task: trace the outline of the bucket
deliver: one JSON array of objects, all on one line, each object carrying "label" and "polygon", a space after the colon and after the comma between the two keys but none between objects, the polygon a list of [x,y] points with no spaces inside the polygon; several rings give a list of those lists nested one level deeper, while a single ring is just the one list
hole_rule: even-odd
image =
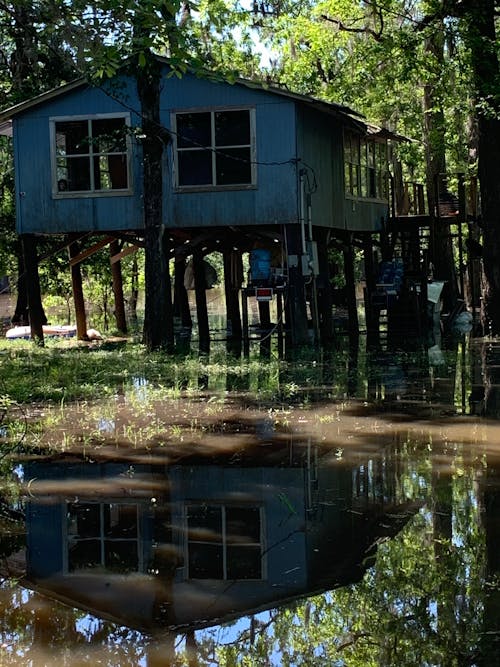
[{"label": "bucket", "polygon": [[269,283],[271,274],[271,252],[267,249],[253,249],[250,253],[250,268],[252,283],[255,284],[260,284]]}]

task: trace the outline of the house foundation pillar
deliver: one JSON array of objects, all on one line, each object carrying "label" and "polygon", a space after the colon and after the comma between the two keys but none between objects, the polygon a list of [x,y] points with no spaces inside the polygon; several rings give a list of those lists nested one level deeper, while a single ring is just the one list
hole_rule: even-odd
[{"label": "house foundation pillar", "polygon": [[36,243],[34,235],[30,234],[24,234],[21,238],[24,262],[28,309],[31,337],[40,346],[44,345],[43,325],[46,321],[42,305],[37,256]]},{"label": "house foundation pillar", "polygon": [[301,239],[300,229],[298,225],[285,225],[286,246],[288,253],[287,261],[288,267],[288,288],[287,311],[287,328],[290,334],[290,338],[293,345],[303,345],[309,342],[306,302],[304,279],[301,264],[303,251]]},{"label": "house foundation pillar", "polygon": [[80,264],[76,259],[79,254],[79,245],[77,239],[74,235],[69,235],[69,241],[68,250],[70,261],[72,289],[75,310],[77,333],[78,340],[88,340],[87,331],[87,325],[83,289]]},{"label": "house foundation pillar", "polygon": [[195,287],[195,294],[199,336],[199,345],[200,351],[209,351],[210,343],[210,338],[207,306],[206,293],[206,284],[203,257],[201,250],[195,249],[193,253],[193,268]]}]

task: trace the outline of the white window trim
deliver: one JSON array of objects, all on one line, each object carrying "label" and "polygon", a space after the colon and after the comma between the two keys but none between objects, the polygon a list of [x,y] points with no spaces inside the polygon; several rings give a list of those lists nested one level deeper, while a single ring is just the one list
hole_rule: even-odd
[{"label": "white window trim", "polygon": [[124,189],[102,190],[68,191],[62,192],[58,190],[56,142],[56,134],[55,130],[56,122],[111,119],[116,118],[124,118],[126,126],[131,127],[130,113],[105,113],[99,114],[67,115],[49,117],[50,145],[51,167],[51,177],[52,199],[70,199],[95,198],[121,196],[133,194],[132,175],[132,141],[129,133],[126,137],[127,172],[128,188]]},{"label": "white window trim", "polygon": [[[216,107],[200,107],[176,109],[171,112],[171,125],[173,132],[173,162],[174,166],[173,173],[173,183],[174,191],[181,193],[186,192],[253,190],[257,188],[256,147],[256,133],[255,108],[246,106],[218,106]],[[250,149],[251,171],[251,183],[245,184],[236,184],[218,185],[213,183],[215,179],[216,169],[215,161],[217,150],[222,153],[224,148],[218,149],[212,144],[210,150],[212,151],[212,184],[200,185],[179,185],[178,181],[179,169],[178,162],[177,129],[177,115],[191,113],[211,113],[211,132],[212,142],[214,141],[215,133],[215,113],[225,111],[248,111],[250,119]],[[227,148],[247,147],[247,143],[240,145],[235,145]]]}]

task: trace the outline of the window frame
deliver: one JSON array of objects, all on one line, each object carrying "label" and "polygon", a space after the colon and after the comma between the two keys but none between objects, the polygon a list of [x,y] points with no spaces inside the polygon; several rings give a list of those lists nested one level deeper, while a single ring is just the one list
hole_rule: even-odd
[{"label": "window frame", "polygon": [[[388,203],[389,194],[388,179],[388,141],[377,141],[374,137],[361,135],[348,130],[344,130],[343,139],[344,183],[344,195],[346,199]],[[357,195],[353,190],[346,177],[347,174],[357,174]],[[353,161],[352,141],[357,141],[359,148],[357,156],[358,162]],[[385,158],[385,162],[382,166],[380,158],[382,153]],[[380,151],[383,145],[384,150]]]},{"label": "window frame", "polygon": [[[137,550],[137,569],[129,572],[145,573],[145,564],[142,546],[142,504],[124,499],[117,499],[95,500],[84,498],[78,503],[81,505],[96,505],[99,509],[99,535],[86,538],[79,538],[71,540],[72,536],[69,530],[69,522],[70,506],[75,505],[74,501],[65,501],[63,518],[64,526],[63,557],[63,568],[64,574],[77,573],[83,571],[76,569],[70,569],[69,565],[70,561],[70,551],[71,543],[75,544],[79,542],[98,540],[100,545],[100,555],[101,563],[95,564],[94,568],[101,568],[108,572],[105,560],[105,542],[128,542],[131,544],[135,543]],[[134,506],[136,513],[136,535],[132,538],[111,538],[106,536],[104,532],[104,516],[105,508],[114,505]]]},{"label": "window frame", "polygon": [[[171,113],[171,126],[173,134],[173,187],[175,192],[201,192],[251,190],[257,188],[256,149],[256,135],[255,106],[240,106],[195,107],[174,109]],[[224,153],[224,148],[232,149],[249,147],[250,153],[250,164],[251,182],[238,184],[216,184],[216,152]],[[218,149],[215,143],[215,114],[230,111],[248,111],[250,128],[250,144],[236,144]],[[179,148],[177,139],[178,135],[177,128],[177,116],[185,114],[210,113],[211,137],[211,147],[190,148]],[[211,164],[212,184],[183,185],[179,184],[179,151],[211,150],[212,155]]]},{"label": "window frame", "polygon": [[[185,579],[189,581],[228,581],[259,582],[267,580],[265,537],[265,530],[264,521],[265,515],[263,506],[243,503],[229,503],[213,501],[192,501],[184,503],[184,524],[185,528],[184,533],[185,537],[184,542]],[[191,576],[189,569],[189,544],[214,544],[214,541],[195,539],[191,540],[189,534],[189,523],[188,521],[190,508],[199,508],[205,506],[211,508],[216,508],[221,510],[222,533],[220,542],[215,544],[221,544],[222,554],[222,578],[200,578],[195,576]],[[259,514],[259,542],[240,543],[239,546],[260,547],[260,578],[232,579],[228,577],[228,547],[233,546],[228,541],[226,511],[237,508],[258,510]]]},{"label": "window frame", "polygon": [[[87,190],[72,190],[62,191],[58,189],[57,161],[56,124],[60,122],[83,121],[89,122],[103,120],[124,119],[126,127],[131,127],[130,113],[126,112],[109,113],[50,116],[49,123],[51,166],[51,186],[53,199],[92,198],[108,197],[129,195],[133,193],[132,174],[132,141],[130,133],[126,134],[125,141],[126,168],[128,188],[102,190],[94,189],[94,177],[93,162],[94,155],[91,149],[80,157],[88,157],[91,189]],[[122,152],[106,154],[122,155]]]}]

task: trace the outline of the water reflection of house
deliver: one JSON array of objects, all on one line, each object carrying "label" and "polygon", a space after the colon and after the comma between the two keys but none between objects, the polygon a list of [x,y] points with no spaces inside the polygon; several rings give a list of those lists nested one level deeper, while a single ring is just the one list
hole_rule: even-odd
[{"label": "water reflection of house", "polygon": [[411,514],[408,504],[397,497],[394,473],[385,461],[364,461],[361,466],[346,466],[334,457],[317,460],[314,448],[306,447],[303,452],[273,467],[245,461],[244,465],[186,463],[167,468],[138,465],[132,470],[127,464],[41,463],[30,466],[29,477],[33,479],[27,510],[27,585],[71,604],[129,626],[150,629],[159,626],[204,626],[262,608],[269,608],[291,598],[336,587],[360,579],[381,537],[394,534]]}]

